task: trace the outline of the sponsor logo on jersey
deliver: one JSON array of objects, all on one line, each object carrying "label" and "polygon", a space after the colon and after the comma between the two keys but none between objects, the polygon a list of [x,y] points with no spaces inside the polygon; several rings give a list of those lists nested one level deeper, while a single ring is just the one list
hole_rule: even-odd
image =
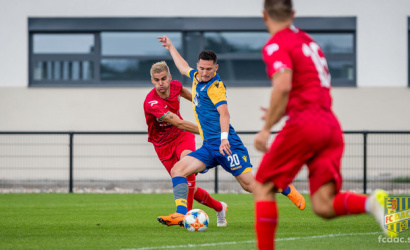
[{"label": "sponsor logo on jersey", "polygon": [[396,233],[400,233],[406,231],[410,226],[410,196],[389,196],[385,198],[385,205],[384,209],[385,215],[384,220],[385,224],[384,227],[388,230],[392,231]]},{"label": "sponsor logo on jersey", "polygon": [[286,67],[286,66],[283,62],[279,61],[275,61],[273,65],[275,71]]},{"label": "sponsor logo on jersey", "polygon": [[235,170],[242,168],[241,164],[240,166],[235,167],[231,168],[232,171]]},{"label": "sponsor logo on jersey", "polygon": [[279,45],[275,43],[272,44],[267,46],[266,47],[265,49],[266,51],[269,56],[273,54],[275,51],[279,50]]},{"label": "sponsor logo on jersey", "polygon": [[154,100],[155,101],[150,101],[147,103],[151,104],[151,107],[156,104],[158,104],[158,101]]}]

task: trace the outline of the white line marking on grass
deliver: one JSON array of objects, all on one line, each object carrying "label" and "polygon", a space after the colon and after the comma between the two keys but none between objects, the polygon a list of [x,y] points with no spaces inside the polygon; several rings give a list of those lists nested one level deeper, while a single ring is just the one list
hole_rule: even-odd
[{"label": "white line marking on grass", "polygon": [[382,234],[382,232],[370,232],[368,233],[357,233],[341,234],[337,234],[323,235],[315,236],[299,237],[281,238],[274,240],[277,241],[285,241],[292,240],[309,239],[326,238],[336,237],[343,236],[352,236],[367,235],[378,234]]},{"label": "white line marking on grass", "polygon": [[[227,242],[212,243],[200,244],[195,244],[179,245],[169,246],[147,247],[139,248],[125,249],[121,249],[124,250],[145,250],[162,249],[183,248],[205,247],[228,245],[242,244],[251,243],[255,243],[255,240],[249,240],[249,241]],[[304,240],[308,239],[327,238],[337,237],[350,236],[370,235],[375,234],[382,234],[382,232],[371,232],[367,233],[360,233],[338,234],[320,235],[316,236],[296,237],[282,238],[278,238],[274,240],[276,241],[283,241]]]}]

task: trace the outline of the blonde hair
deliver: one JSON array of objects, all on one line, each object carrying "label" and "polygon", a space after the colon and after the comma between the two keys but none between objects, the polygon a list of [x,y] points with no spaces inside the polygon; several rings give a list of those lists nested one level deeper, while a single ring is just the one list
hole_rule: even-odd
[{"label": "blonde hair", "polygon": [[151,76],[152,78],[153,74],[157,74],[165,71],[166,72],[169,74],[170,72],[169,68],[165,61],[161,61],[153,64],[150,71]]},{"label": "blonde hair", "polygon": [[293,7],[292,0],[265,0],[264,5],[264,9],[270,18],[276,21],[281,22],[286,21],[292,18],[292,13]]}]

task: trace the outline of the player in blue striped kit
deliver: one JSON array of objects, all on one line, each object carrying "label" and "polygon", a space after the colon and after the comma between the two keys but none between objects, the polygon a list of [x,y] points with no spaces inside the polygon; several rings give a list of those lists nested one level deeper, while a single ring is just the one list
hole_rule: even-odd
[{"label": "player in blue striped kit", "polygon": [[[173,217],[186,214],[186,200],[188,187],[186,177],[194,173],[205,172],[209,169],[220,165],[235,177],[245,191],[251,192],[254,179],[251,172],[252,168],[247,150],[231,125],[227,102],[225,86],[216,72],[218,70],[217,57],[213,51],[207,50],[201,52],[198,57],[197,70],[191,68],[178,52],[167,36],[157,37],[164,47],[169,50],[174,61],[181,74],[191,78],[192,84],[193,107],[197,124],[201,135],[204,141],[202,147],[190,153],[178,162],[171,171],[174,192],[174,196],[177,208],[176,214],[168,215]],[[282,192],[289,197],[300,209],[304,209],[305,205],[305,200],[297,191],[294,187],[290,185]],[[222,218],[222,213],[220,218],[218,218],[218,226],[226,226],[226,217]],[[161,216],[163,220],[168,216]],[[223,208],[226,212],[227,206]]]}]

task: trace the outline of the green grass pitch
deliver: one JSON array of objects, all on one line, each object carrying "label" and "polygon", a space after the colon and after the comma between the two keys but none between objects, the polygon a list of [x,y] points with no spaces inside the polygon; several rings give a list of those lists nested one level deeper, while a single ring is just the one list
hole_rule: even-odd
[{"label": "green grass pitch", "polygon": [[[168,227],[157,222],[156,217],[174,212],[175,207],[172,194],[0,194],[0,249],[170,249],[256,249],[253,224],[254,222],[253,199],[250,194],[214,194],[213,197],[227,203],[229,207],[227,215],[228,226],[224,228],[217,228],[215,211],[195,202],[193,208],[200,208],[207,212],[210,218],[210,226],[206,232],[187,232],[184,228],[176,226]],[[409,230],[399,235],[406,242],[398,243],[379,242],[381,230],[372,217],[367,215],[344,217],[328,221],[323,220],[312,213],[309,201],[304,211],[300,211],[284,196],[278,195],[278,200],[280,217],[276,245],[277,249],[410,249]]]}]

